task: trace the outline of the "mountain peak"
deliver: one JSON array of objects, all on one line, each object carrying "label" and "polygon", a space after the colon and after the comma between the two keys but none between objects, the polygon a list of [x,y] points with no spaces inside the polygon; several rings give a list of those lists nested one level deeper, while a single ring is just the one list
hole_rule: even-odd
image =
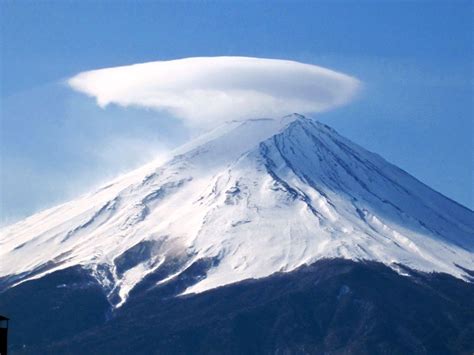
[{"label": "mountain peak", "polygon": [[0,277],[5,288],[29,279],[41,277],[53,271],[79,265],[89,270],[103,286],[111,303],[120,307],[131,293],[145,285],[163,284],[200,265],[201,274],[189,283],[186,293],[199,292],[245,279],[265,277],[279,271],[290,271],[320,259],[341,257],[346,259],[379,261],[402,273],[401,265],[424,271],[441,271],[468,280],[474,267],[473,212],[440,195],[401,170],[346,139],[324,124],[297,114],[292,114],[279,119],[258,119],[228,122],[175,151],[169,160],[161,164],[147,166],[78,199],[40,213],[0,231]]}]

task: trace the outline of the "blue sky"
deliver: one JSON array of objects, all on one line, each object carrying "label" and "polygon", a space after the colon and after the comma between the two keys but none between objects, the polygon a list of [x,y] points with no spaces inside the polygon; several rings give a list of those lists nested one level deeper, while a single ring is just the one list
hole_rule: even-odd
[{"label": "blue sky", "polygon": [[185,141],[192,134],[178,121],[152,111],[116,107],[98,108],[93,100],[70,90],[63,81],[81,71],[144,62],[198,56],[233,55],[289,59],[323,66],[352,75],[363,81],[364,89],[356,102],[317,117],[360,145],[379,154],[452,199],[473,209],[473,67],[473,30],[471,22],[474,11],[471,1],[268,1],[207,1],[171,2],[131,1],[1,1],[1,117],[0,214],[2,223],[7,223],[80,194],[112,176],[141,164],[160,152]]}]

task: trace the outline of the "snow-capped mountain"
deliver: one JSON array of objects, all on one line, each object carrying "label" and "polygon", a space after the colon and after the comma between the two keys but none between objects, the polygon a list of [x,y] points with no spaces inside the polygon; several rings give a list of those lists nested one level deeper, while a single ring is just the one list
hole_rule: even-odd
[{"label": "snow-capped mountain", "polygon": [[184,293],[197,293],[250,278],[262,278],[280,271],[288,272],[321,259],[332,258],[379,261],[403,274],[406,266],[416,270],[444,272],[465,280],[471,280],[470,270],[474,270],[474,213],[431,189],[400,169],[346,139],[327,126],[294,113],[281,119],[259,119],[228,122],[175,151],[167,161],[151,163],[75,200],[39,213],[0,231],[0,281],[5,289],[78,264],[91,271],[115,307],[123,305],[132,289],[148,276],[155,275],[154,283],[160,284],[177,277],[198,261],[209,260],[205,275],[188,286]]}]

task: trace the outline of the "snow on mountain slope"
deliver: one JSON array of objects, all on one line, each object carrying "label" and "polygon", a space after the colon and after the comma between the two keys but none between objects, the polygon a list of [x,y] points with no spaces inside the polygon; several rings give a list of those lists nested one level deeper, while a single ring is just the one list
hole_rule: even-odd
[{"label": "snow on mountain slope", "polygon": [[163,270],[160,283],[177,276],[199,259],[215,260],[205,277],[188,288],[185,293],[200,292],[244,279],[264,277],[278,271],[289,271],[322,258],[340,257],[357,260],[368,259],[382,262],[401,272],[400,264],[424,271],[444,272],[469,280],[468,270],[474,270],[474,213],[432,190],[406,173],[344,138],[325,125],[296,114],[279,120],[265,119],[229,122],[179,149],[164,163],[152,163],[120,178],[92,193],[70,202],[39,213],[0,231],[0,280],[12,285],[74,265],[81,265],[92,270],[116,306],[123,304],[132,288],[148,274]]}]

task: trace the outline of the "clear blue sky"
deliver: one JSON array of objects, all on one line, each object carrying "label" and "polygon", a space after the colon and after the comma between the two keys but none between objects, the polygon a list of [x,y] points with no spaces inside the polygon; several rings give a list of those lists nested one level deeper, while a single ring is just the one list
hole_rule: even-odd
[{"label": "clear blue sky", "polygon": [[473,27],[471,23],[474,13],[472,1],[286,1],[219,1],[162,2],[157,1],[1,1],[1,186],[0,222],[6,223],[84,192],[96,184],[122,171],[139,165],[164,148],[171,147],[187,139],[189,132],[178,122],[153,112],[112,107],[104,110],[97,108],[93,100],[74,93],[63,84],[63,80],[81,71],[142,62],[197,56],[237,55],[289,59],[324,66],[356,76],[364,82],[364,91],[357,102],[318,117],[361,146],[376,152],[442,193],[472,209],[473,203]]}]

